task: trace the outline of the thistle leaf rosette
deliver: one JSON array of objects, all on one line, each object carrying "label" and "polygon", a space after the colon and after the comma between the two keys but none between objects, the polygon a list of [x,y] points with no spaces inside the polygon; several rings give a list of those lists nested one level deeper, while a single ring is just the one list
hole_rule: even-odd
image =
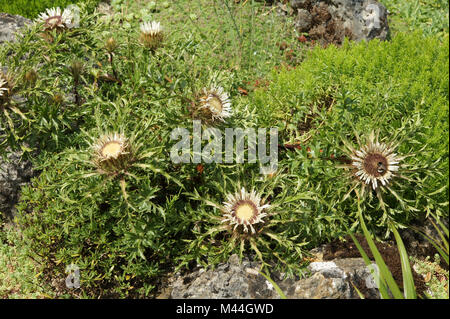
[{"label": "thistle leaf rosette", "polygon": [[[411,158],[415,158],[415,153],[410,152],[402,153],[401,149],[413,142],[408,140],[412,138],[406,132],[404,138],[393,137],[390,142],[385,139],[380,139],[379,134],[372,131],[369,135],[360,137],[356,134],[357,146],[353,146],[350,142],[344,140],[346,164],[339,166],[346,170],[348,179],[351,185],[350,189],[343,199],[347,199],[353,191],[367,204],[367,208],[372,207],[371,200],[375,193],[383,214],[378,224],[385,224],[386,220],[392,220],[393,216],[400,213],[404,220],[410,218],[420,211],[422,199],[429,197],[423,187],[424,176],[436,173],[436,163],[415,163]],[[426,144],[421,150],[426,152]]]},{"label": "thistle leaf rosette", "polygon": [[[307,213],[311,207],[307,202],[315,197],[310,193],[302,191],[293,193],[297,189],[288,186],[281,181],[282,177],[278,174],[264,180],[263,184],[242,186],[231,181],[232,186],[231,191],[228,187],[215,189],[222,199],[213,200],[206,194],[202,195],[197,191],[191,194],[192,199],[200,201],[200,206],[193,210],[188,210],[190,221],[194,224],[193,231],[195,239],[190,242],[190,249],[185,258],[195,258],[202,264],[206,266],[222,261],[226,261],[232,253],[237,253],[240,257],[247,256],[253,256],[265,265],[275,262],[280,269],[295,271],[303,257],[304,253],[303,246],[308,245],[308,238],[302,237],[308,224],[313,221],[312,215]],[[184,264],[183,260],[180,267]]]}]

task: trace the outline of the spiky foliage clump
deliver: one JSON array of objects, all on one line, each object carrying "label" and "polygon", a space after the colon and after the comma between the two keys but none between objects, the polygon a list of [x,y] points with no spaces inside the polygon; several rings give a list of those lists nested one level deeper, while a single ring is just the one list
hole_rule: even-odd
[{"label": "spiky foliage clump", "polygon": [[[30,241],[30,247],[39,254],[35,257],[44,256],[47,263],[42,264],[43,278],[44,282],[50,283],[52,278],[66,278],[65,267],[71,264],[78,265],[82,276],[81,289],[77,291],[66,291],[62,281],[58,284],[52,283],[53,287],[60,295],[68,292],[78,296],[84,293],[114,297],[129,296],[129,289],[134,286],[136,295],[147,295],[154,286],[156,278],[164,266],[162,262],[164,252],[170,251],[171,239],[162,241],[165,229],[165,221],[164,197],[160,187],[173,183],[164,171],[162,149],[158,144],[161,136],[151,128],[154,123],[149,117],[149,123],[132,131],[126,129],[118,130],[124,133],[105,134],[106,128],[100,128],[80,136],[80,147],[69,148],[52,158],[39,177],[30,185],[24,189],[24,197],[33,196],[40,202],[49,196],[54,197],[57,193],[59,203],[55,206],[53,201],[48,201],[44,206],[24,201],[18,206],[22,212],[18,217],[18,221],[24,228],[23,238]],[[40,241],[35,241],[36,231],[40,233]],[[47,184],[46,179],[52,180],[52,184]],[[60,225],[56,229],[50,225]],[[58,214],[59,209],[65,213]],[[110,288],[105,287],[107,281]]]},{"label": "spiky foliage clump", "polygon": [[[289,274],[300,273],[301,265],[307,254],[305,247],[315,240],[316,231],[312,224],[319,225],[331,233],[335,231],[334,227],[340,223],[337,219],[333,226],[322,221],[321,213],[314,210],[321,206],[320,201],[307,189],[302,189],[302,184],[292,185],[282,169],[272,176],[250,178],[244,182],[240,177],[245,176],[241,170],[234,176],[226,175],[223,187],[217,184],[205,185],[189,195],[195,202],[187,207],[186,216],[192,224],[194,239],[189,240],[188,250],[185,255],[179,257],[180,261],[179,267],[186,266],[192,258],[205,267],[212,267],[221,261],[226,261],[229,256],[234,253],[241,257],[248,256],[253,256],[264,265],[281,269]],[[216,173],[220,175],[220,169]]]},{"label": "spiky foliage clump", "polygon": [[[0,147],[18,148],[26,151],[24,156],[28,156],[31,149],[37,145],[44,148],[48,146],[57,147],[69,133],[83,121],[83,109],[79,108],[82,100],[78,98],[82,95],[85,102],[87,94],[81,94],[80,90],[86,90],[87,76],[86,72],[90,67],[77,69],[80,72],[73,72],[74,61],[83,61],[83,65],[92,58],[93,51],[88,52],[87,47],[94,48],[97,41],[92,33],[88,32],[93,26],[95,20],[86,10],[93,2],[79,3],[80,13],[80,28],[72,29],[63,29],[68,32],[57,32],[53,30],[44,31],[42,23],[33,23],[22,30],[26,36],[21,41],[4,43],[1,48],[2,62],[7,70],[4,77],[8,84],[9,91],[1,96],[1,108],[7,110],[7,114],[2,111],[0,125]],[[80,50],[78,55],[68,54],[74,50]],[[10,56],[4,59],[8,52],[15,52]],[[42,37],[45,32],[49,37]]]},{"label": "spiky foliage clump", "polygon": [[[441,173],[438,169],[439,161],[425,163],[417,161],[417,156],[422,152],[430,151],[425,145],[420,149],[413,149],[417,142],[413,135],[413,130],[417,135],[421,121],[417,117],[415,121],[408,121],[403,127],[388,138],[379,139],[379,134],[374,132],[361,136],[356,131],[354,137],[357,142],[357,146],[353,146],[346,138],[342,140],[343,145],[341,149],[343,154],[341,158],[346,164],[337,164],[337,166],[345,169],[348,174],[349,192],[342,197],[342,203],[352,197],[352,191],[354,200],[362,200],[366,210],[370,211],[374,208],[380,212],[371,216],[382,216],[378,221],[378,225],[386,226],[390,223],[401,226],[419,216],[425,200],[431,200],[425,189],[426,185],[425,181]],[[444,190],[440,188],[433,193],[438,193]],[[369,219],[372,217],[366,212]]]}]

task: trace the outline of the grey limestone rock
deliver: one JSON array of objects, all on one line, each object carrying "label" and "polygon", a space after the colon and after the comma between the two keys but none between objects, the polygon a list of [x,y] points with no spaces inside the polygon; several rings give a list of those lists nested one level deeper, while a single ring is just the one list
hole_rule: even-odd
[{"label": "grey limestone rock", "polygon": [[0,45],[6,41],[14,41],[16,38],[16,33],[22,28],[27,25],[31,24],[31,20],[18,15],[13,15],[6,13],[0,13]]},{"label": "grey limestone rock", "polygon": [[[246,258],[240,263],[239,258],[233,254],[227,263],[221,264],[213,270],[206,270],[199,268],[184,275],[176,274],[170,286],[168,297],[176,299],[202,298],[211,299],[243,298],[256,299],[272,299],[280,297],[271,283],[258,273],[261,265],[257,262],[250,261]],[[274,273],[270,274],[273,279],[288,298],[305,299],[358,299],[359,297],[353,288],[353,284],[369,298],[379,298],[378,290],[370,270],[361,258],[348,258],[325,262],[313,262],[309,266],[310,275],[306,278],[285,278],[284,274]]]},{"label": "grey limestone rock", "polygon": [[14,215],[14,206],[18,201],[20,188],[29,182],[33,175],[33,172],[31,162],[21,159],[21,152],[8,152],[5,160],[0,155],[0,213],[11,219]]},{"label": "grey limestone rock", "polygon": [[333,17],[342,21],[343,23],[343,27],[351,30],[354,40],[371,40],[376,38],[384,41],[388,35],[389,29],[387,20],[388,12],[384,5],[375,0],[331,0],[331,5],[329,5],[329,12]]},{"label": "grey limestone rock", "polygon": [[262,298],[266,299],[271,298],[275,298],[276,293],[272,285],[262,276],[258,273],[259,265],[246,259],[244,259],[241,265],[237,255],[232,255],[227,263],[221,264],[213,270],[198,269],[187,275],[177,277],[172,286],[171,298],[178,299],[200,298],[213,299],[223,299],[234,298],[238,299],[245,298]]},{"label": "grey limestone rock", "polygon": [[296,29],[300,32],[306,32],[311,29],[312,25],[312,16],[309,11],[308,11],[304,9],[299,9],[295,21],[295,25]]}]

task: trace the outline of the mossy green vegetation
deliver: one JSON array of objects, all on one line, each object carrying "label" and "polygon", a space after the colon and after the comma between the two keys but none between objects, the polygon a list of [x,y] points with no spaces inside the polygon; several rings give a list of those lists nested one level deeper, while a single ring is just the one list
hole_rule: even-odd
[{"label": "mossy green vegetation", "polygon": [[40,280],[41,275],[38,264],[31,258],[26,245],[22,242],[20,234],[10,225],[0,224],[0,266],[2,270],[0,273],[0,298],[4,299],[27,298],[52,298],[51,289]]},{"label": "mossy green vegetation", "polygon": [[424,260],[416,259],[412,259],[415,263],[415,267],[418,273],[424,276],[426,284],[429,289],[432,298],[439,299],[449,299],[449,292],[448,288],[449,282],[448,273],[445,269],[440,266],[441,260],[439,254],[436,254],[433,261],[429,256]]}]

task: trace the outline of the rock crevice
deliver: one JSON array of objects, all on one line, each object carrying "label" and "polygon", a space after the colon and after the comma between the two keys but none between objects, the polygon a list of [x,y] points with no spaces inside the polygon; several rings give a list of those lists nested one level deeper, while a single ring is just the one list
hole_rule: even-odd
[{"label": "rock crevice", "polygon": [[388,11],[382,4],[374,0],[292,0],[290,3],[296,17],[294,23],[298,32],[307,33],[311,40],[316,40],[325,44],[333,43],[337,44],[341,44],[345,37],[356,41],[377,39],[386,40],[389,33],[389,28],[387,19]]}]

